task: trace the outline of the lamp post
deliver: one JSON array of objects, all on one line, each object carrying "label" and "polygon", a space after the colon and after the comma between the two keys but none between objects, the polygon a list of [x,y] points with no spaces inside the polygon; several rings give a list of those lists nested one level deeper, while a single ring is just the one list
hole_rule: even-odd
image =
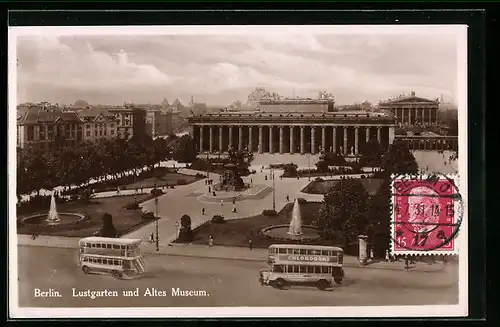
[{"label": "lamp post", "polygon": [[159,251],[159,222],[158,203],[158,193],[156,189],[157,185],[156,178],[157,180],[157,176],[155,174],[155,183],[154,187],[155,197],[154,203],[155,201],[156,217],[156,225],[155,223],[156,231],[156,251]]},{"label": "lamp post", "polygon": [[272,173],[271,179],[272,177],[273,191],[273,208],[274,212],[276,210],[275,195],[275,182],[274,173],[274,169],[271,169],[271,175]]}]

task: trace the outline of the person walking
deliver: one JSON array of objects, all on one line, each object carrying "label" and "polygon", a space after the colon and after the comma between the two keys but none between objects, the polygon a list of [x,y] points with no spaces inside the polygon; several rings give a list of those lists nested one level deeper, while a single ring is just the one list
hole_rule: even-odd
[{"label": "person walking", "polygon": [[205,208],[202,208],[202,215],[205,215]]},{"label": "person walking", "polygon": [[405,268],[407,271],[410,267],[409,266],[409,259],[408,255],[405,255],[405,260],[404,258],[405,262]]},{"label": "person walking", "polygon": [[286,195],[286,202],[289,202],[290,198],[289,200],[289,195]]},{"label": "person walking", "polygon": [[389,250],[386,250],[385,257],[385,261],[387,262],[391,261],[390,260]]},{"label": "person walking", "polygon": [[236,199],[236,197],[234,197],[232,201],[232,204],[235,205]]},{"label": "person walking", "polygon": [[224,207],[224,203],[222,199],[221,199],[220,203],[222,208],[223,205]]},{"label": "person walking", "polygon": [[150,243],[154,243],[154,233],[151,233],[150,236],[150,240],[149,241]]},{"label": "person walking", "polygon": [[249,249],[252,250],[253,246],[252,244],[252,240],[250,239],[248,242]]},{"label": "person walking", "polygon": [[370,250],[370,261],[373,261],[374,259],[374,251],[372,247]]},{"label": "person walking", "polygon": [[209,238],[208,243],[209,247],[212,247],[213,245],[213,236],[210,235]]},{"label": "person walking", "polygon": [[208,189],[208,193],[211,193],[211,187],[209,185]]}]

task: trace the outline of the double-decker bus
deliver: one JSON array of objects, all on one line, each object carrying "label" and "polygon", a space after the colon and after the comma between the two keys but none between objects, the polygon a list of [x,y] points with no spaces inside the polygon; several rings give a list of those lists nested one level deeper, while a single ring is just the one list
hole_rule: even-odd
[{"label": "double-decker bus", "polygon": [[115,238],[93,237],[89,237],[79,240],[79,262],[82,270],[85,274],[94,273],[101,273],[110,274],[116,278],[120,278],[124,276],[133,277],[143,274],[146,270],[144,261],[140,249],[141,239],[125,239]]},{"label": "double-decker bus", "polygon": [[334,283],[341,284],[344,278],[343,263],[343,249],[338,247],[307,245],[285,244],[274,244],[269,247],[269,258],[268,256],[269,269],[265,269],[261,270],[259,280],[262,284],[280,287],[293,284],[315,284],[318,288],[324,290]]}]

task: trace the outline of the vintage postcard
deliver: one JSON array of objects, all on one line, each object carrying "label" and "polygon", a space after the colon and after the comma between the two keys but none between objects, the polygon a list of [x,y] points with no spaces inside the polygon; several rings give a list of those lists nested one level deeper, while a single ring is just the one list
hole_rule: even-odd
[{"label": "vintage postcard", "polygon": [[321,26],[10,27],[9,31],[9,307],[11,318],[216,317],[409,317],[466,316],[468,312],[467,169],[467,27],[458,25]]}]

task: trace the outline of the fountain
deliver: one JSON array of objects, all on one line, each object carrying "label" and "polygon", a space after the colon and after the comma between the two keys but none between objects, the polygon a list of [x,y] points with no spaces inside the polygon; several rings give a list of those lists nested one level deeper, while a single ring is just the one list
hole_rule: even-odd
[{"label": "fountain", "polygon": [[320,237],[319,234],[314,226],[302,225],[302,217],[301,212],[300,203],[297,198],[294,202],[291,219],[289,224],[281,225],[275,225],[266,227],[261,230],[261,235],[267,238],[272,239],[276,241],[287,242],[291,241],[300,242],[312,241],[317,239]]},{"label": "fountain", "polygon": [[298,199],[295,199],[294,206],[292,213],[292,217],[289,228],[288,235],[294,236],[298,236],[303,234],[302,229],[302,222],[300,206]]},{"label": "fountain", "polygon": [[87,219],[85,215],[78,213],[59,213],[57,210],[54,194],[52,194],[50,204],[50,208],[48,214],[37,214],[27,217],[23,218],[19,221],[22,225],[35,226],[41,227],[42,226],[47,226],[51,228],[51,229],[62,225],[66,226],[70,225],[77,224]]},{"label": "fountain", "polygon": [[46,221],[47,225],[50,225],[59,224],[61,221],[59,217],[59,215],[57,211],[56,206],[54,194],[52,194],[51,199],[50,209],[47,216]]}]

